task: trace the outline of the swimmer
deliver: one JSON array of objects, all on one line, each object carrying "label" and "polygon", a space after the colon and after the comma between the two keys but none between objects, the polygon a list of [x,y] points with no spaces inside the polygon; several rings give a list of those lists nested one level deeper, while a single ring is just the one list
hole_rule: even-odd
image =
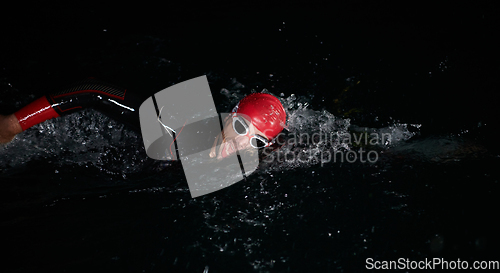
[{"label": "swimmer", "polygon": [[[4,116],[0,114],[0,143],[8,143],[18,134],[33,126],[49,119],[56,118],[84,109],[91,108],[127,125],[133,130],[140,131],[139,108],[144,99],[122,88],[98,80],[90,79],[75,84],[59,92],[46,95],[38,99],[12,114]],[[222,159],[234,153],[238,150],[251,149],[260,149],[274,145],[277,137],[286,126],[286,112],[279,99],[269,94],[261,93],[252,93],[241,100],[233,110],[231,115],[224,120],[224,129],[215,140],[209,155],[212,158]]]},{"label": "swimmer", "polygon": [[134,109],[139,107],[141,102],[131,94],[127,94],[126,90],[116,86],[100,81],[92,79],[88,79],[72,85],[59,92],[49,94],[39,98],[16,112],[6,116],[0,115],[0,143],[4,144],[9,142],[18,134],[26,130],[35,125],[50,119],[70,114],[83,109],[92,108],[97,110],[117,120],[127,124],[136,129],[140,127],[138,116]]},{"label": "swimmer", "polygon": [[[256,149],[260,149],[268,147],[274,144],[277,137],[286,126],[286,113],[280,101],[275,97],[269,94],[253,93],[242,99],[232,111],[232,115],[226,118],[224,128],[222,133],[215,141],[210,153],[210,157],[224,158],[238,150],[243,150],[251,148]],[[219,142],[220,144],[219,152],[217,153],[215,148]]]}]

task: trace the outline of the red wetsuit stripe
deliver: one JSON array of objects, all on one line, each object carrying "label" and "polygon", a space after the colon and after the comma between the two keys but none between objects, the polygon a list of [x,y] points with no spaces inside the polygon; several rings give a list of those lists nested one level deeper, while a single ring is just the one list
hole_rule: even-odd
[{"label": "red wetsuit stripe", "polygon": [[21,126],[23,131],[33,126],[49,119],[59,117],[59,114],[54,110],[49,102],[45,96],[43,96],[16,112],[15,115],[19,122]]}]

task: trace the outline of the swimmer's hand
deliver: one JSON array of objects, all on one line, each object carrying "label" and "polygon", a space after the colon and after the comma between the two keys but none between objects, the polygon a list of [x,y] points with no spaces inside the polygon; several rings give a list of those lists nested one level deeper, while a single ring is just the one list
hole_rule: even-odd
[{"label": "swimmer's hand", "polygon": [[14,114],[10,114],[12,115],[3,116],[5,115],[0,115],[0,144],[4,144],[10,142],[18,133],[22,132],[22,128]]},{"label": "swimmer's hand", "polygon": [[209,154],[210,158],[214,158],[217,157],[217,146],[216,146],[218,142],[220,135],[218,135],[215,140],[213,145]]}]

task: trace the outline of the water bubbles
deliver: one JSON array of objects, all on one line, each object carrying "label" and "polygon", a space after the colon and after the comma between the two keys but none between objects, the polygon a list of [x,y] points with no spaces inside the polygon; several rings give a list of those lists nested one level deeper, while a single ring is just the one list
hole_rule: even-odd
[{"label": "water bubbles", "polygon": [[[392,125],[382,128],[369,128],[359,127],[351,124],[351,120],[338,117],[325,110],[317,111],[308,108],[313,97],[291,95],[284,99],[283,103],[288,115],[287,139],[281,149],[276,151],[272,155],[273,160],[262,163],[266,169],[275,171],[298,168],[305,168],[317,164],[324,165],[337,160],[337,154],[349,154],[343,158],[351,164],[357,161],[375,163],[378,159],[378,152],[369,149],[386,149],[394,146],[413,137],[421,126],[420,124],[405,124],[397,122],[391,117]],[[372,147],[364,150],[364,159],[359,148]],[[361,154],[356,157],[357,153]]]},{"label": "water bubbles", "polygon": [[283,101],[283,105],[285,109],[292,109],[296,107],[295,103],[296,99],[297,99],[295,94],[291,94],[290,96]]},{"label": "water bubbles", "polygon": [[448,59],[445,59],[445,60],[439,63],[438,67],[441,72],[443,72],[447,70],[448,68]]}]

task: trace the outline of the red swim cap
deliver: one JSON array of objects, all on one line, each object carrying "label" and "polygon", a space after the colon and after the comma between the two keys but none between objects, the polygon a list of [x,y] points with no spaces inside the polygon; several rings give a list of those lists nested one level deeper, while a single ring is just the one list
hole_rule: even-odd
[{"label": "red swim cap", "polygon": [[284,108],[279,99],[269,94],[261,93],[252,93],[241,100],[236,108],[236,113],[240,113],[249,116],[253,125],[259,130],[270,140],[274,139],[286,126],[286,113]]}]

